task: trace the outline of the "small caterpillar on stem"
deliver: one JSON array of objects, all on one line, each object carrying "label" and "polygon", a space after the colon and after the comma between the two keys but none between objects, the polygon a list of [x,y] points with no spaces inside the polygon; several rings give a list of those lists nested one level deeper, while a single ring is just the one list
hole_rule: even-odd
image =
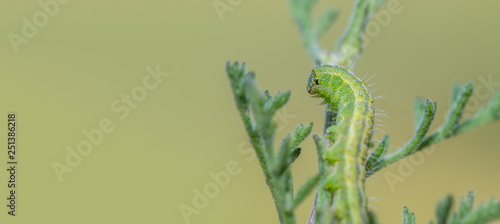
[{"label": "small caterpillar on stem", "polygon": [[314,68],[310,75],[307,86],[307,91],[315,97],[324,98],[324,103],[329,105],[329,111],[337,111],[335,123],[327,129],[327,138],[334,144],[325,152],[324,159],[332,166],[333,174],[329,176],[324,187],[333,194],[333,206],[338,223],[368,223],[367,198],[364,190],[365,174],[365,165],[369,142],[373,134],[373,130],[375,109],[372,96],[368,90],[366,84],[345,68],[338,66],[322,65]]}]

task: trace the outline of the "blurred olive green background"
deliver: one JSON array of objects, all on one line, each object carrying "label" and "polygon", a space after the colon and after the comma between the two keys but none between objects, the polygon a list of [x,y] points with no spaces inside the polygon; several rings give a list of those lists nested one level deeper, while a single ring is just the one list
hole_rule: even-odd
[{"label": "blurred olive green background", "polygon": [[[315,122],[314,133],[322,133],[324,106],[319,106],[320,100],[311,98],[305,90],[306,79],[313,65],[301,44],[298,32],[292,21],[286,1],[246,1],[233,5],[225,0],[217,1],[231,8],[219,17],[212,1],[161,1],[103,0],[71,1],[59,7],[58,12],[25,44],[21,44],[17,54],[7,38],[9,33],[22,34],[23,16],[31,21],[36,13],[43,11],[37,1],[2,1],[0,5],[0,106],[5,128],[8,112],[15,111],[18,115],[18,210],[15,218],[7,216],[6,200],[1,200],[0,223],[185,223],[178,206],[193,206],[194,192],[215,182],[208,173],[225,170],[227,165],[236,161],[241,170],[195,215],[189,217],[190,223],[278,223],[273,203],[257,161],[246,154],[249,149],[245,132],[234,105],[224,67],[227,60],[246,61],[250,70],[256,71],[259,86],[272,92],[292,90],[292,97],[277,121],[280,127],[279,139],[300,123]],[[427,97],[438,102],[439,108],[435,123],[440,124],[448,107],[450,86],[454,82],[464,83],[471,81],[482,88],[476,103],[485,104],[493,93],[479,80],[491,77],[490,88],[500,90],[498,9],[500,1],[460,1],[400,0],[402,11],[392,16],[378,34],[372,37],[354,71],[359,76],[378,74],[368,83],[375,83],[376,95],[385,95],[388,99],[375,101],[377,108],[387,111],[389,118],[382,118],[385,126],[376,134],[380,138],[385,132],[392,136],[391,151],[401,146],[411,137],[413,128],[412,105],[415,96]],[[381,223],[401,223],[401,209],[406,206],[416,213],[418,222],[427,222],[434,217],[434,208],[438,200],[449,193],[460,196],[471,190],[476,191],[477,201],[484,202],[489,196],[500,197],[500,148],[498,144],[500,126],[498,122],[437,145],[430,155],[421,154],[405,166],[394,164],[368,180],[367,187],[371,208],[377,212]],[[64,182],[59,182],[51,165],[54,161],[64,164],[67,146],[75,147],[81,141],[86,139],[81,130],[97,129],[102,118],[112,119],[115,128],[72,172],[64,174]],[[113,102],[139,85],[148,73],[145,68],[157,66],[170,75],[122,120],[110,107]],[[309,138],[303,145],[302,154],[293,167],[297,186],[316,172],[316,154],[312,142]],[[323,46],[332,47],[346,25],[353,1],[321,1],[316,12],[331,4],[341,11],[340,18],[322,40]],[[7,198],[6,146],[0,157],[0,198]],[[299,208],[298,223],[305,223],[313,200],[312,196]],[[6,145],[6,129],[2,129],[2,145]],[[388,177],[399,177],[400,182],[387,181]],[[473,105],[466,110],[470,114],[478,108]]]}]

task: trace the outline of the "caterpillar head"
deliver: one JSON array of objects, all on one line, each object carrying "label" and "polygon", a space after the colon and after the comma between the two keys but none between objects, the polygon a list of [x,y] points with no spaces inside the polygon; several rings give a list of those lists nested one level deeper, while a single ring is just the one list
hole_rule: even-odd
[{"label": "caterpillar head", "polygon": [[353,77],[353,74],[349,73],[345,68],[338,66],[324,65],[320,65],[313,68],[308,80],[307,91],[314,97],[323,98],[324,100],[322,104],[332,104],[334,110],[336,104],[334,103],[337,92],[336,89],[344,84],[344,79],[349,79]]},{"label": "caterpillar head", "polygon": [[309,93],[315,96],[318,96],[318,86],[320,85],[318,76],[317,75],[315,69],[313,69],[309,77],[307,85],[307,89],[308,93]]},{"label": "caterpillar head", "polygon": [[309,77],[307,85],[307,91],[312,95],[315,97],[325,98],[325,97],[328,92],[326,87],[325,89],[325,83],[323,83],[330,79],[329,78],[324,76],[328,76],[331,72],[334,67],[329,65],[319,65],[321,66],[316,66],[312,71]]}]

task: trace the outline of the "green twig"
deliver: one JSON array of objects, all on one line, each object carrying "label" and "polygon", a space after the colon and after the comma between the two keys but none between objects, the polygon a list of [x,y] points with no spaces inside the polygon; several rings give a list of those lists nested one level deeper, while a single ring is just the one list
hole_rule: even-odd
[{"label": "green twig", "polygon": [[[466,131],[474,129],[496,120],[500,119],[500,92],[497,92],[486,107],[481,107],[472,118],[460,123],[460,120],[468,100],[472,94],[473,88],[471,82],[461,87],[456,86],[452,87],[451,106],[445,121],[434,133],[424,137],[429,128],[430,123],[435,112],[436,108],[430,108],[429,101],[423,102],[423,100],[417,99],[415,105],[415,120],[421,120],[420,125],[416,128],[414,136],[410,141],[401,148],[382,159],[378,164],[374,165],[371,169],[367,169],[367,176],[373,175],[377,171],[395,162],[438,142],[462,133]],[[424,107],[424,113],[421,112]]]},{"label": "green twig", "polygon": [[363,35],[365,31],[366,25],[373,15],[383,3],[383,0],[357,0],[354,6],[353,14],[352,12],[349,23],[332,56],[330,62],[335,64],[340,65],[345,67],[349,65],[353,65],[363,50]]},{"label": "green twig", "polygon": [[311,133],[312,127],[312,123],[305,126],[301,125],[297,126],[292,136],[289,133],[281,142],[280,150],[275,156],[274,143],[274,139],[276,128],[273,118],[277,111],[284,106],[290,97],[290,92],[276,93],[273,98],[266,89],[261,95],[255,83],[255,73],[247,72],[245,63],[241,67],[236,63],[232,64],[228,63],[226,69],[231,85],[237,107],[246,129],[249,137],[265,176],[268,185],[271,191],[279,217],[280,222],[284,224],[295,224],[295,210],[316,185],[319,180],[319,176],[316,176],[307,181],[294,196],[293,181],[293,177],[289,168],[299,155],[301,150],[298,146]]},{"label": "green twig", "polygon": [[405,206],[402,211],[403,219],[403,224],[416,224],[416,221],[414,213],[413,213]]},{"label": "green twig", "polygon": [[318,18],[315,23],[312,16],[312,10],[317,0],[289,0],[292,14],[300,32],[304,45],[308,51],[312,59],[317,62],[332,65],[337,65],[346,66],[354,63],[361,53],[363,48],[363,34],[365,31],[366,25],[372,16],[384,2],[383,0],[357,0],[354,5],[354,9],[349,22],[341,38],[333,52],[329,52],[319,47],[319,39],[332,25],[338,16],[338,12],[334,9],[326,9]]},{"label": "green twig", "polygon": [[425,135],[429,129],[437,108],[436,104],[431,102],[430,100],[426,100],[424,104],[424,112],[417,127],[412,139],[401,148],[397,150],[397,151],[386,156],[381,163],[379,163],[367,172],[367,175],[371,175],[382,168],[395,162],[407,156],[412,154],[419,148],[422,141]]},{"label": "green twig", "polygon": [[470,191],[466,196],[461,198],[459,206],[457,211],[452,213],[451,209],[453,202],[453,197],[449,195],[445,197],[442,201],[440,201],[436,209],[436,214],[437,222],[430,222],[430,224],[484,224],[496,220],[500,218],[500,201],[496,201],[491,198],[484,204],[480,204],[474,211],[473,206],[475,197],[474,192]]}]

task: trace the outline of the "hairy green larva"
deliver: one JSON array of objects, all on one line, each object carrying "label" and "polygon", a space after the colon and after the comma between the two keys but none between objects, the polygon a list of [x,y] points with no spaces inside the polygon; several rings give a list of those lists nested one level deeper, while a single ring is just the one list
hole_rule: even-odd
[{"label": "hairy green larva", "polygon": [[365,170],[365,163],[367,155],[368,145],[372,135],[372,130],[374,123],[374,113],[375,109],[373,99],[368,90],[366,84],[345,68],[338,66],[321,65],[314,68],[309,78],[307,86],[307,91],[314,96],[323,98],[325,103],[329,105],[329,111],[336,111],[335,125],[331,126],[327,131],[327,138],[333,143],[325,153],[324,157],[332,166],[334,174],[327,181],[324,187],[333,194],[334,198],[333,204],[335,211],[336,218],[339,223],[367,223],[367,198],[364,192]]}]

